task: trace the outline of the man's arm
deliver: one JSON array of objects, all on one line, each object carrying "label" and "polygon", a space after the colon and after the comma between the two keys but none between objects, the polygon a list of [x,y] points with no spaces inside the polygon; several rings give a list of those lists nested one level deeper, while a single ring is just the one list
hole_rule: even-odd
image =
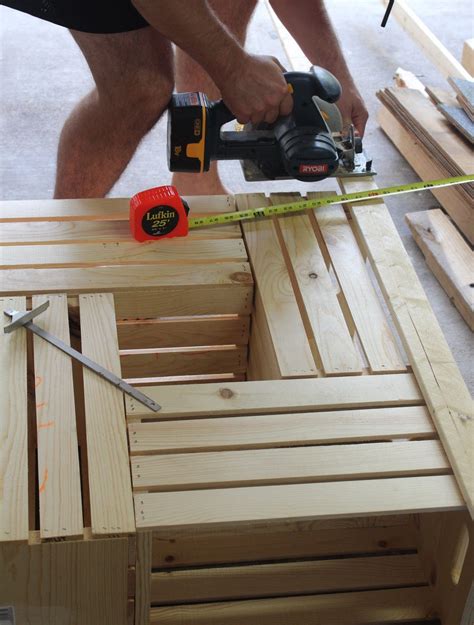
[{"label": "man's arm", "polygon": [[321,66],[332,72],[340,80],[342,87],[342,95],[338,105],[345,124],[352,122],[362,137],[368,117],[365,105],[355,85],[343,55],[341,48],[322,0],[270,0],[271,5],[282,22],[298,43],[312,64]]},{"label": "man's arm", "polygon": [[292,109],[292,99],[283,76],[281,67],[272,57],[251,55],[245,51],[219,20],[205,0],[132,0],[135,7],[154,28],[185,51],[205,69],[219,88],[227,105],[241,123],[266,121],[271,123],[280,115],[287,115]]}]

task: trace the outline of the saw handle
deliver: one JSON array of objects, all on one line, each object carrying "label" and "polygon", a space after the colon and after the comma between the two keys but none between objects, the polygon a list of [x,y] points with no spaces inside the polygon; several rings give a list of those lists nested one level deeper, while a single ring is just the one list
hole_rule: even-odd
[{"label": "saw handle", "polygon": [[[330,71],[318,66],[312,66],[309,72],[286,72],[283,74],[286,81],[291,87],[291,92],[295,101],[295,107],[299,107],[300,102],[309,102],[314,95],[329,103],[335,103],[340,97],[342,90],[341,86],[337,78]],[[226,105],[223,100],[211,102],[209,109],[212,119],[214,128],[221,128],[224,124],[234,120],[235,116]]]}]

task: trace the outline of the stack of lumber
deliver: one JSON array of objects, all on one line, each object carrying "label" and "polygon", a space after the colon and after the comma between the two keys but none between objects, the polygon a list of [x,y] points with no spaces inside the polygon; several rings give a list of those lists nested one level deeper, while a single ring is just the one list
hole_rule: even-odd
[{"label": "stack of lumber", "polygon": [[[443,107],[454,108],[455,97],[440,89],[426,88],[412,73],[398,69],[396,77],[398,86],[385,89],[377,94],[383,105],[379,113],[380,125],[417,173],[424,179],[470,174],[473,165],[472,150],[466,141],[451,126],[439,109]],[[474,236],[473,203],[474,191],[471,184],[437,190],[434,194],[450,217],[439,210],[423,211],[410,214],[406,218],[414,238],[424,255],[428,265],[470,328],[474,329],[473,297],[474,271],[474,255],[465,238],[472,243]]]},{"label": "stack of lumber", "polygon": [[[396,87],[390,87],[378,92],[378,96],[383,105],[379,115],[379,121],[382,128],[422,179],[439,178],[471,174],[473,160],[471,147],[451,126],[433,102],[418,90]],[[473,185],[464,185],[460,187],[442,189],[432,192],[468,240],[474,243],[474,224],[472,212],[472,204],[474,197]]]}]

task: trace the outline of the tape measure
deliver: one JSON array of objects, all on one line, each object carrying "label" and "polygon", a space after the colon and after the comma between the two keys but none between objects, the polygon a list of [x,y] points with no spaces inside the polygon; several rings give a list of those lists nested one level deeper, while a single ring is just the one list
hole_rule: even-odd
[{"label": "tape measure", "polygon": [[187,235],[190,229],[196,229],[248,220],[294,213],[325,206],[348,203],[354,203],[371,199],[470,183],[474,183],[474,175],[461,176],[383,188],[340,195],[333,195],[315,199],[309,199],[282,204],[195,218],[188,219],[189,207],[180,197],[175,187],[169,186],[158,187],[141,192],[132,197],[130,204],[130,223],[133,236],[140,241],[160,239]]}]

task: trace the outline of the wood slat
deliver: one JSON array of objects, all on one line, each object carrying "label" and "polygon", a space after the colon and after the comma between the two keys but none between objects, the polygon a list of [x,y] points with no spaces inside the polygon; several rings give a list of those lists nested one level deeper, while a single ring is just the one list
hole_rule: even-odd
[{"label": "wood slat", "polygon": [[131,459],[132,478],[134,491],[163,491],[220,488],[239,486],[339,481],[370,478],[444,474],[450,472],[450,466],[438,441],[404,441],[328,446],[217,452],[136,456]]},{"label": "wood slat", "polygon": [[427,615],[434,612],[432,596],[429,587],[343,593],[311,596],[285,597],[270,599],[262,599],[152,608],[150,615],[150,625],[243,625],[304,625],[342,625],[354,625],[367,624],[380,625],[417,619],[424,620]]},{"label": "wood slat", "polygon": [[133,625],[149,625],[151,573],[152,559],[152,532],[138,532],[136,537],[137,545],[136,570],[135,620]]},{"label": "wood slat", "polygon": [[69,294],[113,292],[118,316],[124,318],[139,318],[156,317],[158,310],[161,316],[175,316],[195,314],[249,314],[251,307],[253,291],[253,283],[248,263],[220,263],[208,265],[194,264],[189,266],[169,265],[166,272],[159,272],[152,266],[129,266],[101,267],[54,269],[40,269],[6,270],[2,272],[2,294],[8,295],[18,293],[29,295],[37,294],[45,291],[45,284],[49,293],[69,292]]},{"label": "wood slat", "polygon": [[406,220],[414,238],[422,252],[428,265],[470,328],[474,331],[474,293],[472,285],[474,284],[474,253],[445,214],[439,209],[406,214]]},{"label": "wood slat", "polygon": [[181,347],[203,345],[245,345],[248,341],[250,316],[216,316],[205,317],[189,317],[169,319],[155,319],[135,321],[119,321],[117,326],[119,345],[121,349],[135,349],[155,347]]},{"label": "wood slat", "polygon": [[235,262],[248,260],[242,239],[216,240],[195,240],[187,239],[170,239],[158,242],[153,241],[140,243],[136,242],[122,242],[71,244],[6,246],[0,247],[0,269],[57,268],[70,267],[93,267],[107,265],[167,265],[160,271],[166,271],[169,263],[183,265],[199,262]]},{"label": "wood slat", "polygon": [[[59,221],[129,221],[129,198],[108,198],[102,199],[27,200],[16,201],[6,200],[0,202],[0,223],[6,222]],[[201,213],[225,212],[235,210],[234,197],[227,195],[217,195],[213,196],[182,196],[190,205],[190,210],[193,217]]]},{"label": "wood slat", "polygon": [[[81,485],[72,366],[71,358],[43,339],[35,335],[34,340],[34,367],[36,383],[36,409],[38,460],[38,475],[40,522],[40,534],[42,539],[78,536],[83,536],[83,527]],[[48,299],[50,307],[39,316],[35,323],[67,344],[70,344],[67,298],[66,294],[49,296],[33,296],[32,305],[34,309]]]},{"label": "wood slat", "polygon": [[[316,367],[288,272],[272,218],[261,221],[255,220],[242,224],[245,239],[259,294],[274,347],[282,377],[286,378],[316,375]],[[236,195],[238,211],[266,205],[270,201],[262,194]]]},{"label": "wood slat", "polygon": [[[469,509],[474,515],[473,485],[474,475],[473,469],[472,444],[474,437],[474,416],[472,399],[444,337],[387,209],[382,203],[368,205],[359,204],[351,209],[354,220],[365,243],[371,262],[389,306],[412,367],[424,396]],[[346,192],[353,192],[377,187],[372,180],[346,180],[341,184]]]},{"label": "wood slat", "polygon": [[366,376],[272,381],[268,382],[251,382],[228,384],[188,385],[184,394],[180,388],[163,386],[155,388],[149,387],[146,392],[153,398],[158,400],[163,409],[158,413],[153,413],[131,398],[126,397],[127,413],[130,417],[159,418],[200,417],[270,413],[279,412],[306,411],[387,406],[419,405],[423,402],[413,375],[409,374],[390,374],[382,376]]},{"label": "wood slat", "polygon": [[428,412],[424,406],[396,408],[274,415],[204,419],[181,421],[172,421],[133,423],[129,425],[130,454],[165,453],[175,453],[275,447],[284,447],[320,444],[418,438],[427,438],[435,436],[435,429]]},{"label": "wood slat", "polygon": [[[342,206],[330,206],[315,210],[314,213],[326,245],[333,266],[346,300],[372,373],[392,372],[405,370],[397,345],[367,271],[364,259]],[[309,197],[316,196],[310,192]]]},{"label": "wood slat", "polygon": [[365,557],[329,560],[321,560],[242,566],[206,568],[158,572],[152,573],[151,586],[151,600],[154,605],[176,603],[186,603],[262,597],[284,596],[336,592],[354,590],[392,588],[400,586],[424,585],[425,581],[417,555]]},{"label": "wood slat", "polygon": [[189,375],[183,375],[142,378],[127,378],[126,380],[129,384],[136,385],[146,385],[150,386],[163,385],[178,385],[198,383],[200,384],[220,382],[224,383],[231,382],[238,382],[243,381],[247,378],[244,373],[237,374],[231,373],[217,373],[215,374]]},{"label": "wood slat", "polygon": [[401,551],[416,551],[416,541],[412,519],[407,516],[396,517],[388,516],[371,518],[320,520],[264,523],[248,528],[241,526],[217,532],[215,528],[197,533],[192,530],[182,532],[172,531],[164,533],[153,532],[152,559],[153,568],[167,569],[218,564],[283,561],[284,560],[354,555],[361,554],[388,554]]},{"label": "wood slat", "polygon": [[123,376],[129,378],[177,375],[194,375],[226,372],[231,373],[237,373],[246,371],[247,348],[234,346],[215,346],[209,347],[171,348],[140,350],[124,350],[120,351]]},{"label": "wood slat", "polygon": [[4,334],[3,328],[11,322],[2,312],[6,309],[26,310],[26,299],[22,297],[0,299],[0,469],[0,541],[27,541],[29,525],[28,480],[28,415],[26,330],[19,329],[10,334]]},{"label": "wood slat", "polygon": [[[332,282],[308,215],[299,215],[278,219],[277,223],[284,241],[289,262],[295,277],[298,289],[314,336],[325,375],[362,374],[360,358],[356,350],[337,298],[336,290]],[[290,194],[272,194],[271,199],[272,204],[287,203],[298,199],[300,195]]]},{"label": "wood slat", "polygon": [[[0,245],[16,245],[23,246],[27,245],[67,244],[71,243],[80,244],[122,242],[132,243],[134,240],[131,234],[129,220],[125,221],[46,221],[42,222],[38,221],[26,228],[23,221],[16,222],[12,221],[3,223],[0,232]],[[205,228],[197,230],[191,230],[188,235],[188,239],[238,239],[242,237],[242,233],[238,224],[230,224],[217,228]]]},{"label": "wood slat", "polygon": [[[94,535],[131,533],[135,530],[128,457],[128,449],[122,392],[89,370],[83,369],[84,393],[92,530]],[[113,296],[105,294],[81,295],[79,299],[80,310],[82,350],[84,354],[117,375],[121,376],[116,329]]]},{"label": "wood slat", "polygon": [[250,524],[261,521],[310,518],[314,519],[347,516],[425,512],[462,509],[465,505],[453,476],[435,476],[365,480],[358,481],[247,487],[177,492],[143,493],[134,495],[137,528],[167,530],[176,527],[201,527],[230,523]]}]

